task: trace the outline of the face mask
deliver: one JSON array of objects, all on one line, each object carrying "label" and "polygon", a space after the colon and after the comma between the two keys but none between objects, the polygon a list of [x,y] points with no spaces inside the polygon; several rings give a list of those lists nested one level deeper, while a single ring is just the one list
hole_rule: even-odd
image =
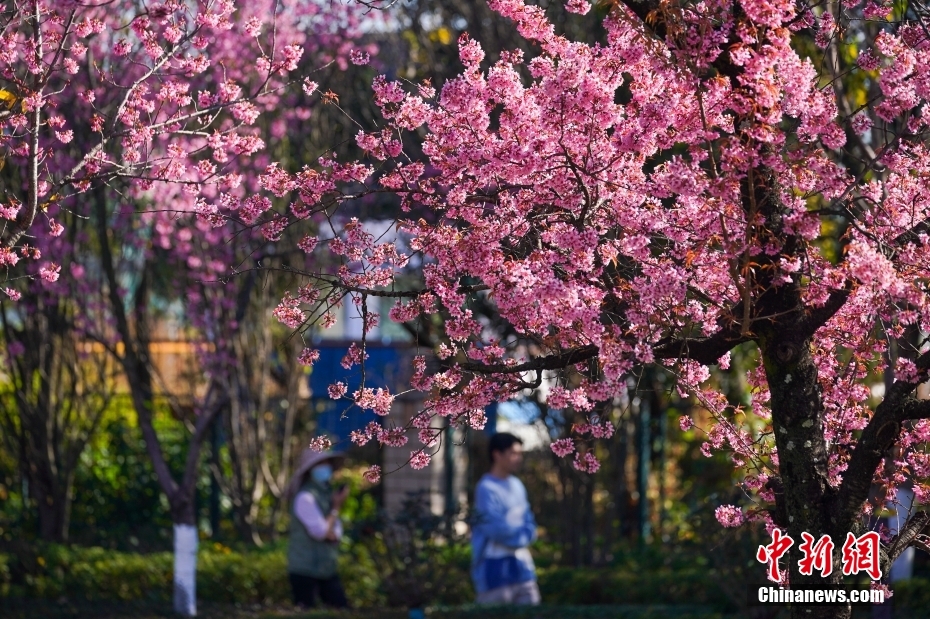
[{"label": "face mask", "polygon": [[311,475],[314,480],[319,483],[325,483],[331,480],[333,473],[333,469],[331,465],[327,463],[321,463],[313,468],[311,471]]}]

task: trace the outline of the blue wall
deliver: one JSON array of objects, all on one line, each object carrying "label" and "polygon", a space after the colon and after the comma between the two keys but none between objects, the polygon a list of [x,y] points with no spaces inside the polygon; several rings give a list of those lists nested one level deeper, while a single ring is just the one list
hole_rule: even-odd
[{"label": "blue wall", "polygon": [[[349,396],[360,387],[361,373],[360,365],[347,370],[340,364],[348,349],[351,342],[322,342],[317,346],[321,357],[314,363],[309,379],[311,394],[311,407],[316,412],[317,434],[326,433],[334,439],[347,443],[351,432],[362,428],[379,417],[370,411],[363,411],[356,407],[351,407],[348,400],[333,401],[328,396],[327,387],[338,380],[347,384]],[[366,349],[368,356],[365,362],[365,386],[370,388],[387,387],[394,394],[409,388],[409,381],[412,370],[413,350],[407,347],[387,346],[368,342]]]}]

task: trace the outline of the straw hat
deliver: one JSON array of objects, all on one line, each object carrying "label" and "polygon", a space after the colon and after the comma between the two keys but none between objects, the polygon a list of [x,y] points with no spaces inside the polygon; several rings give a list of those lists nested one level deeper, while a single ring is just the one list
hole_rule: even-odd
[{"label": "straw hat", "polygon": [[302,483],[303,478],[307,472],[317,465],[323,462],[330,461],[335,468],[341,465],[345,459],[345,453],[326,450],[321,452],[308,448],[301,455],[300,463],[294,472],[287,486],[286,496],[289,503],[296,495]]}]

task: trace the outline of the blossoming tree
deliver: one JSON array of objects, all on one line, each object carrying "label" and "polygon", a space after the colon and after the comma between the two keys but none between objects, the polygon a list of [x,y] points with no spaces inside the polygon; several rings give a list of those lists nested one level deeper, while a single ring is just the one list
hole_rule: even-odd
[{"label": "blossoming tree", "polygon": [[[129,0],[90,4],[73,0],[12,0],[1,3],[0,44],[0,144],[5,184],[0,209],[0,267],[3,271],[2,291],[15,303],[31,281],[51,284],[86,271],[106,292],[84,300],[85,323],[104,316],[110,319],[109,329],[81,331],[105,347],[122,368],[157,477],[168,499],[175,527],[175,608],[184,614],[195,614],[194,576],[197,542],[193,496],[200,444],[224,399],[214,380],[199,416],[191,422],[195,429],[184,475],[178,481],[169,470],[153,425],[154,379],[146,329],[148,265],[156,254],[153,244],[178,233],[168,244],[181,264],[190,254],[190,228],[181,224],[199,212],[207,222],[219,223],[207,203],[218,191],[245,196],[249,172],[268,139],[284,135],[289,114],[279,115],[277,128],[265,133],[256,123],[262,113],[284,105],[293,114],[304,114],[284,94],[300,91],[301,69],[313,70],[332,62],[345,67],[359,31],[361,9],[345,3],[322,4],[313,0],[272,0],[248,3],[231,0],[169,0],[153,3]],[[81,231],[82,258],[55,254],[61,243],[45,242],[65,233],[62,212],[89,223],[95,239]],[[217,254],[199,272],[206,277],[228,254]],[[303,96],[309,96],[316,87],[306,79]],[[72,273],[61,273],[67,258]],[[208,230],[218,241],[220,230]],[[306,50],[310,58],[300,65]]]},{"label": "blossoming tree", "polygon": [[[517,0],[488,0],[540,52],[529,60],[516,51],[485,67],[481,45],[464,35],[458,44],[465,71],[437,92],[428,82],[411,88],[378,77],[373,91],[386,123],[380,131],[359,134],[357,141],[376,163],[322,159],[319,167],[293,174],[273,166],[262,179],[264,189],[281,198],[297,194],[285,212],[254,200],[232,204],[236,214],[263,225],[272,237],[288,226],[307,231],[299,248],[342,260],[337,269],[305,272],[306,285],[284,299],[274,315],[291,328],[334,321],[333,303],[356,302],[367,328],[379,320],[364,301],[373,295],[398,299],[389,317],[397,322],[442,313],[441,372],[429,375],[420,357],[411,387],[427,393],[426,408],[411,423],[425,431],[409,462],[420,467],[429,463],[429,418],[438,414],[453,423],[481,428],[484,406],[549,382],[548,406],[587,412],[590,420],[552,448],[584,471],[600,466],[590,444],[614,430],[598,413],[625,389],[625,376],[643,364],[659,364],[677,376],[677,389],[698,399],[713,417],[704,451],[730,450],[755,508],[726,508],[719,515],[728,526],[757,518],[801,541],[803,532],[836,539],[835,564],[847,533],[862,534],[868,514],[909,477],[919,502],[928,498],[930,402],[917,398],[917,386],[929,379],[930,355],[920,333],[930,332],[927,121],[922,109],[930,97],[930,46],[921,2],[894,10],[885,1],[798,2],[783,0],[615,1],[606,19],[607,42],[595,46],[558,37],[540,9]],[[395,195],[408,215],[397,222],[410,251],[385,238],[375,239],[349,215],[357,198],[370,193]],[[758,360],[747,375],[754,392],[751,406],[731,406],[711,379],[711,366],[725,367],[737,346]],[[916,511],[894,535],[884,534],[879,552],[882,572],[909,546],[923,547],[930,515]],[[335,383],[330,395],[387,416],[394,395],[372,384],[352,393]],[[492,303],[519,336],[499,342],[472,313],[468,301],[479,296]],[[423,261],[422,286],[413,289],[395,278],[413,257]],[[792,584],[824,582],[820,575],[799,572],[796,551],[781,572]],[[403,443],[403,435],[374,424],[353,440]],[[871,397],[869,377],[888,366],[895,374],[884,394]],[[427,162],[406,158],[403,143],[417,135]],[[849,617],[849,608],[813,609],[806,617]],[[586,0],[570,0],[566,6],[579,14],[590,10]],[[364,344],[345,363],[364,363]],[[843,571],[835,569],[827,580],[838,583]]]},{"label": "blossoming tree", "polygon": [[53,283],[38,277],[33,281],[18,281],[17,292],[22,296],[15,302],[0,294],[0,325],[3,377],[0,393],[0,434],[10,453],[17,453],[19,470],[27,483],[25,497],[36,519],[38,536],[42,539],[59,543],[68,541],[76,470],[85,449],[92,440],[112,400],[117,369],[111,359],[87,354],[85,332],[100,321],[100,315],[88,310],[99,298],[99,289],[86,279],[68,276],[74,268],[79,272],[82,259],[80,236],[86,236],[86,223],[70,213],[54,213],[68,229],[60,237],[40,236],[31,240],[33,250],[57,256],[66,275]]}]

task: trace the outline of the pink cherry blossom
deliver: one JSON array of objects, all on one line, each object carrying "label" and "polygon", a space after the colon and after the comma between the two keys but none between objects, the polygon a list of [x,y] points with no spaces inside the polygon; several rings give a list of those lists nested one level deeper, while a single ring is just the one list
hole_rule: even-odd
[{"label": "pink cherry blossom", "polygon": [[61,268],[59,264],[49,263],[39,269],[39,274],[42,279],[47,282],[55,282],[59,279]]},{"label": "pink cherry blossom", "polygon": [[564,457],[574,452],[575,448],[574,441],[570,438],[563,438],[552,442],[550,445],[551,450],[559,457]]},{"label": "pink cherry blossom", "polygon": [[715,516],[719,523],[725,527],[736,527],[740,525],[744,522],[745,518],[741,508],[730,505],[723,505],[715,509]]},{"label": "pink cherry blossom", "polygon": [[381,467],[377,465],[371,465],[363,474],[364,479],[370,483],[374,484],[379,482],[382,474]]},{"label": "pink cherry blossom", "polygon": [[430,459],[430,455],[422,450],[418,450],[411,453],[409,464],[413,469],[417,470],[422,469],[429,465]]},{"label": "pink cherry blossom", "polygon": [[328,388],[328,394],[330,398],[335,400],[343,397],[347,392],[347,386],[342,382],[337,382],[332,384]]},{"label": "pink cherry blossom", "polygon": [[320,452],[328,450],[332,447],[332,441],[328,437],[322,436],[319,436],[312,438],[309,444],[310,449],[314,451]]},{"label": "pink cherry blossom", "polygon": [[600,467],[600,463],[596,457],[591,451],[583,454],[576,452],[573,467],[577,470],[591,474],[596,473]]},{"label": "pink cherry blossom", "polygon": [[305,348],[301,353],[298,359],[299,363],[306,366],[312,366],[319,358],[320,354],[319,350],[307,348]]}]

